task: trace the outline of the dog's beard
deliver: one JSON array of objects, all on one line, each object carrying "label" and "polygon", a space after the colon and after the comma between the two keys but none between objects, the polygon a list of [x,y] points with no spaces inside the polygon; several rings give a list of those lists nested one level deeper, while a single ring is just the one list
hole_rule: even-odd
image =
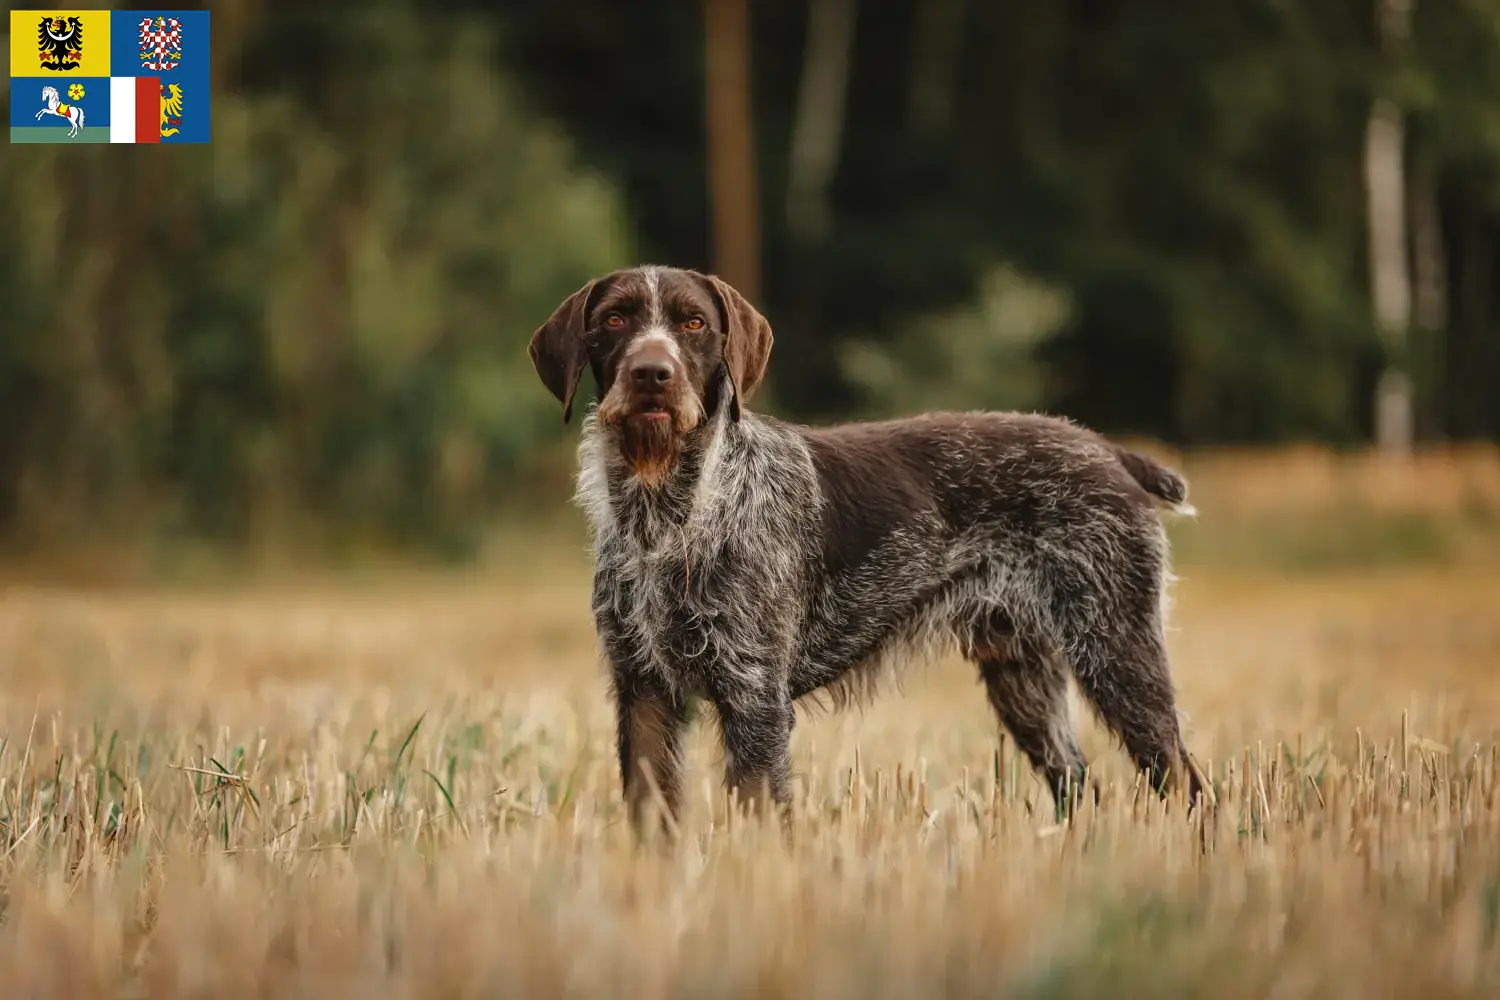
[{"label": "dog's beard", "polygon": [[666,417],[652,417],[631,412],[624,393],[610,392],[602,402],[598,412],[600,424],[615,430],[622,455],[634,475],[642,484],[652,488],[659,488],[676,468],[686,436],[698,426],[702,415],[701,405],[692,397],[670,409]]},{"label": "dog's beard", "polygon": [[666,419],[634,416],[625,419],[621,425],[621,448],[624,457],[641,483],[655,489],[664,483],[675,467],[680,456],[682,434],[675,414]]}]

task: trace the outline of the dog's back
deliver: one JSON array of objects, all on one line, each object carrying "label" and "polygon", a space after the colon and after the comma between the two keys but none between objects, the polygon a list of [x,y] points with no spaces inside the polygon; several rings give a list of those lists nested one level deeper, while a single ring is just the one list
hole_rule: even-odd
[{"label": "dog's back", "polygon": [[912,417],[800,429],[817,467],[825,493],[835,500],[858,485],[860,504],[877,512],[892,501],[911,504],[934,503],[957,523],[1010,506],[1052,502],[1101,490],[1139,500],[1161,501],[1173,509],[1187,510],[1188,484],[1180,474],[1145,455],[1126,448],[1068,419],[1034,413],[982,411],[978,412],[936,412]]}]

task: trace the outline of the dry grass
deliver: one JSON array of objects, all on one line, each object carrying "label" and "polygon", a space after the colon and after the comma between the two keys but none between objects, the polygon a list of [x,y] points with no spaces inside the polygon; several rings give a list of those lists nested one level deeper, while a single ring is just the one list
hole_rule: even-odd
[{"label": "dry grass", "polygon": [[585,568],[576,554],[548,560],[553,575],[524,585],[504,576],[416,585],[275,587],[209,592],[11,588],[0,595],[0,888],[0,979],[5,997],[169,997],[928,996],[1480,997],[1500,989],[1500,613],[1500,572],[1491,565],[1299,576],[1183,567],[1171,640],[1193,749],[1216,776],[1222,809],[1206,855],[1181,811],[1137,792],[1120,753],[1084,716],[1086,748],[1109,784],[1102,804],[1060,827],[1042,788],[998,737],[972,670],[957,662],[934,663],[862,714],[800,718],[794,751],[802,792],[796,844],[724,814],[712,741],[701,726],[693,748],[690,811],[678,850],[635,850],[622,827],[609,717],[586,615]]}]

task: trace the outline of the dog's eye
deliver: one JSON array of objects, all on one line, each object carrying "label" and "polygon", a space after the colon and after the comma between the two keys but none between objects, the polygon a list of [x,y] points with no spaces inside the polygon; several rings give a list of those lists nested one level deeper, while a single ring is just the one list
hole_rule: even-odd
[{"label": "dog's eye", "polygon": [[623,317],[617,313],[609,313],[604,319],[604,324],[607,328],[617,330],[621,328],[625,325],[625,321]]},{"label": "dog's eye", "polygon": [[686,330],[695,332],[703,329],[705,324],[702,318],[698,317],[692,317],[686,321],[684,325]]}]

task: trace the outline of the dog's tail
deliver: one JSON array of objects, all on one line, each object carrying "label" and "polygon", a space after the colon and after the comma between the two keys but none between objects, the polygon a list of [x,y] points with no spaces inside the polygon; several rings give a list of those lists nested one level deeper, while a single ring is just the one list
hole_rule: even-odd
[{"label": "dog's tail", "polygon": [[1180,474],[1151,458],[1112,443],[1110,447],[1123,467],[1146,492],[1168,504],[1174,512],[1188,516],[1196,515],[1196,509],[1187,501],[1188,484]]}]

